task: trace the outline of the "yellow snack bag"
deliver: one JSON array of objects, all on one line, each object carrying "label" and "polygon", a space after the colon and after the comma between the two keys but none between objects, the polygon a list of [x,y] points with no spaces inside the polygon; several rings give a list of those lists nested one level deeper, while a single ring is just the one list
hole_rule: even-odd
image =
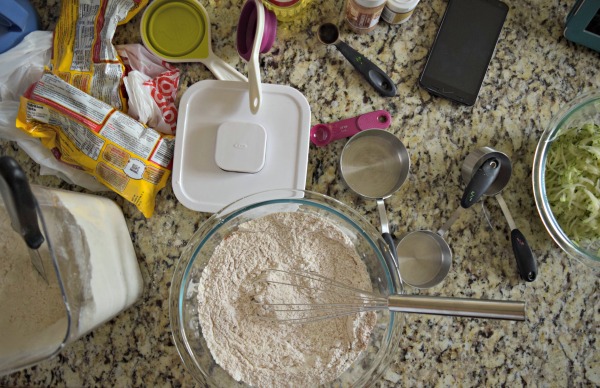
[{"label": "yellow snack bag", "polygon": [[118,23],[118,25],[122,25],[128,22],[135,16],[148,4],[149,0],[132,0],[134,1],[134,5],[132,9],[130,9],[126,17]]},{"label": "yellow snack bag", "polygon": [[118,23],[128,18],[129,12],[135,10],[139,5],[139,1],[133,0],[61,0],[61,9],[59,19],[54,30],[52,59],[50,65],[50,71],[61,78],[66,82],[102,101],[126,112],[127,106],[123,84],[123,78],[125,74],[125,67],[112,42]]},{"label": "yellow snack bag", "polygon": [[16,126],[33,137],[39,138],[44,146],[51,150],[57,159],[92,174],[96,179],[134,204],[148,218],[153,214],[156,195],[166,184],[171,171],[175,136],[162,134],[142,124],[109,105],[68,84],[55,75],[45,73],[41,79],[30,87],[21,99]]}]

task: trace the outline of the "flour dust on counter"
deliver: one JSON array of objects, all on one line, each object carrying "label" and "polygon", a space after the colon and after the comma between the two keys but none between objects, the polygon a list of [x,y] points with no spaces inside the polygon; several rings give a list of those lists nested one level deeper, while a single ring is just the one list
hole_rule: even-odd
[{"label": "flour dust on counter", "polygon": [[311,387],[330,382],[335,379],[351,365],[368,346],[372,330],[376,322],[376,313],[370,312],[307,324],[279,323],[260,319],[258,302],[277,303],[282,300],[292,300],[297,303],[308,303],[317,296],[310,289],[297,292],[292,288],[279,287],[269,288],[253,280],[268,268],[312,271],[358,288],[370,290],[371,284],[367,270],[347,236],[327,221],[303,213],[276,213],[244,223],[218,245],[200,279],[198,296],[200,321],[203,335],[216,362],[235,379],[253,386],[268,387]]}]

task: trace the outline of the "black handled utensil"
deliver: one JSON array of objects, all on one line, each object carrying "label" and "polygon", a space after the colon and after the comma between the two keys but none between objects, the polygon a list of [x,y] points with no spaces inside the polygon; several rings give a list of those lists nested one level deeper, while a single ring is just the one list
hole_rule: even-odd
[{"label": "black handled utensil", "polygon": [[319,41],[327,45],[334,45],[354,67],[358,70],[371,86],[377,90],[382,96],[391,97],[395,96],[397,91],[395,85],[391,79],[387,74],[368,59],[347,44],[343,41],[339,39],[339,29],[334,23],[325,23],[319,26],[317,34]]},{"label": "black handled utensil", "polygon": [[478,201],[490,187],[496,179],[500,171],[501,162],[497,159],[492,157],[483,162],[480,168],[476,170],[475,174],[471,178],[466,187],[461,200],[461,207],[468,208]]},{"label": "black handled utensil", "polygon": [[510,234],[511,242],[520,277],[524,280],[530,282],[536,279],[537,275],[537,265],[531,249],[524,234],[517,228],[515,223],[503,197],[499,194],[495,195],[498,202],[511,230]]},{"label": "black handled utensil", "polygon": [[442,227],[440,229],[444,234],[458,218],[462,213],[463,210],[467,209],[477,202],[482,197],[495,181],[500,171],[500,161],[495,158],[489,158],[481,164],[469,180],[466,186],[461,199],[460,205]]},{"label": "black handled utensil", "polygon": [[479,168],[493,157],[500,162],[497,175],[494,181],[488,189],[486,189],[485,196],[495,196],[508,223],[510,230],[510,237],[519,275],[524,280],[530,282],[536,279],[538,273],[536,260],[524,235],[516,226],[514,221],[501,193],[508,183],[512,173],[512,165],[510,160],[507,155],[489,147],[482,147],[471,152],[464,161],[462,168],[463,179],[469,179],[475,170]]},{"label": "black handled utensil", "polygon": [[47,283],[48,281],[40,254],[38,250],[45,240],[39,226],[37,213],[38,209],[36,200],[32,192],[27,178],[24,172],[16,160],[11,157],[4,156],[0,158],[0,191],[10,218],[12,227],[24,240],[29,250],[30,257],[33,265],[37,271]]}]

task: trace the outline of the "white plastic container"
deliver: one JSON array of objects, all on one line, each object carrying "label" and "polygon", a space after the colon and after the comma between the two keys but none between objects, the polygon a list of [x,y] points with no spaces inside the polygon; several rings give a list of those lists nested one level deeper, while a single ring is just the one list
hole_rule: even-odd
[{"label": "white plastic container", "polygon": [[[305,97],[297,90],[287,85],[261,84],[263,96],[260,111],[254,116],[248,107],[248,82],[202,80],[189,87],[181,98],[173,163],[172,186],[177,199],[190,210],[213,213],[238,199],[258,192],[277,189],[282,187],[303,190],[306,182],[310,134],[310,106]],[[218,137],[227,133],[227,127],[249,130],[258,143],[240,138],[218,143]],[[242,155],[236,160],[233,155],[237,150],[244,154],[247,150],[254,155]]]},{"label": "white plastic container", "polygon": [[387,0],[381,16],[383,20],[390,24],[400,24],[404,23],[409,20],[413,13],[420,0]]},{"label": "white plastic container", "polygon": [[[0,375],[4,375],[35,364],[58,353],[65,345],[80,338],[129,307],[142,295],[143,281],[127,226],[121,210],[112,200],[99,196],[29,185],[24,174],[16,162],[6,165],[7,157],[2,157],[0,174],[0,276]],[[34,248],[26,241],[30,231],[37,228],[31,225],[38,225],[42,243]]]},{"label": "white plastic container", "polygon": [[[67,191],[45,189],[50,191],[73,216],[77,225],[81,229],[89,250],[87,255],[69,258],[77,261],[81,271],[82,280],[88,283],[83,285],[88,293],[87,302],[82,305],[79,314],[79,320],[76,330],[75,337],[79,338],[95,328],[111,319],[131,305],[141,296],[143,285],[141,274],[129,232],[121,210],[113,201],[103,197]],[[86,268],[88,272],[82,269]]]}]

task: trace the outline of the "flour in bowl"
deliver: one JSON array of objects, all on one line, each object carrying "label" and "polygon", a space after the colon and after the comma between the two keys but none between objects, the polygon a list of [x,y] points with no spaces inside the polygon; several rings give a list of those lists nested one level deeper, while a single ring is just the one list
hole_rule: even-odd
[{"label": "flour in bowl", "polygon": [[[371,332],[376,322],[376,314],[372,312],[302,324],[294,324],[266,321],[257,318],[258,305],[253,301],[255,288],[254,279],[267,269],[278,269],[292,271],[309,271],[361,289],[371,290],[371,284],[366,267],[356,252],[350,239],[332,223],[316,216],[297,212],[293,213],[276,213],[244,223],[217,246],[200,279],[198,292],[199,318],[204,337],[215,361],[235,379],[256,387],[311,387],[333,381],[349,367],[368,346]],[[300,303],[302,296],[292,294],[287,300]]]}]

